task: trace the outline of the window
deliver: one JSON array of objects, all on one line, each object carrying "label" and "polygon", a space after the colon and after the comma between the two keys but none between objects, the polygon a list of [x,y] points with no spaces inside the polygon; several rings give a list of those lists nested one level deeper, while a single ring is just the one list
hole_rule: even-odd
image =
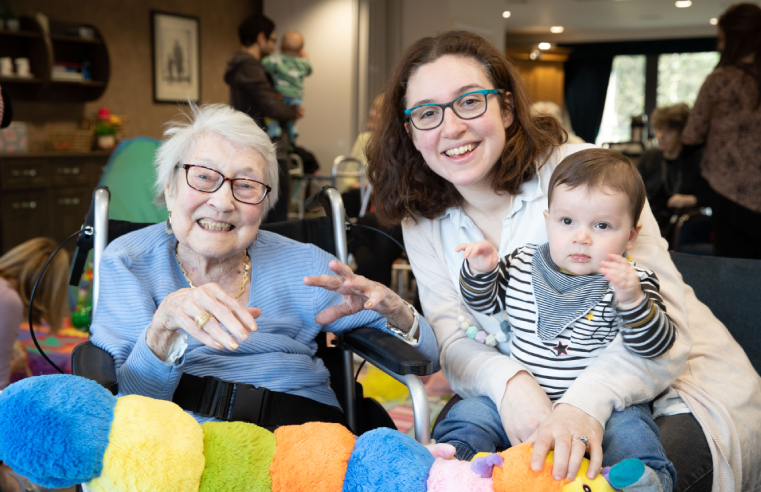
[{"label": "window", "polygon": [[718,63],[720,56],[718,52],[703,52],[701,53],[676,53],[660,55],[658,61],[658,78],[656,106],[664,106],[676,104],[682,102],[686,103],[691,107],[696,99],[705,78],[711,73]]},{"label": "window", "polygon": [[597,145],[615,142],[628,142],[631,137],[631,117],[652,111],[654,107],[670,105],[682,102],[692,106],[705,79],[717,65],[720,55],[714,51],[687,53],[671,53],[656,55],[620,55],[614,57],[601,125],[596,140]]},{"label": "window", "polygon": [[631,116],[643,114],[645,105],[645,55],[623,55],[614,57],[605,103],[601,125],[596,141],[597,146],[609,142],[626,142],[630,140]]}]

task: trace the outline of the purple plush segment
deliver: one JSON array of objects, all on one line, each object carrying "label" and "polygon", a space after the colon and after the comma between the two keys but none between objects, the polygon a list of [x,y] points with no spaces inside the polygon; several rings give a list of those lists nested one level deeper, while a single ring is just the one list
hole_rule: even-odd
[{"label": "purple plush segment", "polygon": [[472,462],[471,467],[472,471],[482,478],[492,478],[493,466],[502,466],[504,459],[498,454],[495,453],[482,457],[475,458]]},{"label": "purple plush segment", "polygon": [[11,385],[0,394],[0,458],[18,473],[28,478],[34,483],[50,488],[62,488],[90,481],[101,474],[104,453],[108,443],[111,424],[113,420],[116,398],[108,391],[93,381],[70,375],[49,375],[27,378]]}]

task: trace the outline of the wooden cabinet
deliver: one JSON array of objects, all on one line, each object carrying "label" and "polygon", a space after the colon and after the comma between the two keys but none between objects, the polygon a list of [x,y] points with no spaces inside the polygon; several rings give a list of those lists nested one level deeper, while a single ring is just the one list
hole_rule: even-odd
[{"label": "wooden cabinet", "polygon": [[[33,237],[48,236],[60,243],[80,227],[89,207],[92,191],[96,185],[109,157],[108,153],[57,154],[53,153],[0,156],[0,254]],[[72,252],[75,245],[73,240],[67,249]]]},{"label": "wooden cabinet", "polygon": [[[14,76],[0,76],[0,84],[13,100],[90,101],[98,99],[105,91],[109,78],[110,68],[108,52],[104,41],[99,31],[93,26],[50,21],[40,14],[35,17],[20,17],[20,31],[0,30],[0,57],[29,58],[32,78],[25,78]],[[89,73],[89,78],[84,80],[62,80],[53,73],[55,64],[72,66],[78,65]],[[81,32],[91,37],[79,36]]]}]

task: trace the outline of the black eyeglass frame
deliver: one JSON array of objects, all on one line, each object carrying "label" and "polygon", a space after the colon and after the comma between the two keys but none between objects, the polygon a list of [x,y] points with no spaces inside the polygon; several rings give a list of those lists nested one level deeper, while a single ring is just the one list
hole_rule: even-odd
[{"label": "black eyeglass frame", "polygon": [[[481,90],[471,91],[461,95],[448,103],[443,104],[431,103],[424,104],[405,110],[404,114],[408,121],[419,131],[426,131],[438,128],[444,122],[444,115],[446,108],[450,108],[457,117],[463,120],[470,120],[478,118],[484,114],[485,114],[488,108],[488,96],[494,94],[503,94],[506,92],[501,89],[483,89]],[[459,100],[471,94],[480,94],[484,96],[484,112],[478,115],[469,117],[462,117],[456,110],[454,105]],[[422,129],[416,126],[412,117],[412,112],[418,108],[429,107],[433,106],[442,108],[441,119],[437,125],[429,128]]]},{"label": "black eyeglass frame", "polygon": [[[180,165],[186,172],[186,184],[191,188],[199,192],[212,194],[219,190],[223,186],[226,181],[230,181],[231,185],[230,187],[233,198],[238,202],[251,205],[259,205],[273,189],[271,187],[259,181],[247,178],[228,178],[218,171],[204,166],[192,164],[182,164]],[[221,176],[222,180],[219,184],[219,186],[213,190],[207,191],[198,189],[192,186],[189,182],[188,173],[189,175],[189,168],[196,167],[211,171]],[[265,191],[260,201],[254,203],[241,200],[235,196],[234,189],[234,181],[244,181],[256,183],[264,186]]]}]

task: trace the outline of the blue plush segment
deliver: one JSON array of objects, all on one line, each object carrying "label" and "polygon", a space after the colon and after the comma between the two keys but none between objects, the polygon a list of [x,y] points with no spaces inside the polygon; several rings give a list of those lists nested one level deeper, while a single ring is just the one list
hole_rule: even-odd
[{"label": "blue plush segment", "polygon": [[630,486],[638,481],[642,477],[645,472],[645,466],[643,462],[635,458],[631,458],[623,461],[613,466],[609,471],[608,480],[613,487],[619,489]]},{"label": "blue plush segment", "polygon": [[117,398],[93,381],[70,375],[52,375],[28,378],[11,385],[0,394],[0,458],[18,473],[29,478],[34,483],[51,488],[61,488],[87,482],[101,474],[104,453],[107,446]]},{"label": "blue plush segment", "polygon": [[426,484],[434,459],[430,452],[411,437],[396,430],[385,428],[379,428],[366,433],[358,438],[348,464],[343,488],[343,492],[425,492],[427,488]]}]

